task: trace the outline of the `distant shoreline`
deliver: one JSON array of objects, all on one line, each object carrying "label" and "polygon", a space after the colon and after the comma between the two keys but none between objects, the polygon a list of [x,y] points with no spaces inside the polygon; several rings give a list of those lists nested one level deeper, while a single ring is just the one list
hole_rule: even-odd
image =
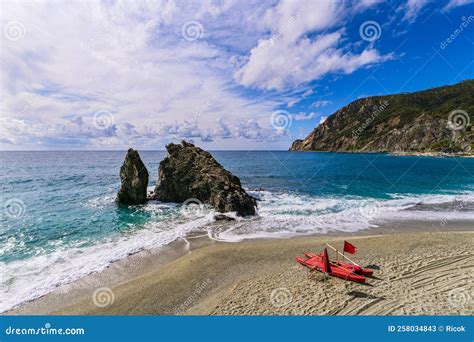
[{"label": "distant shoreline", "polygon": [[288,152],[314,153],[324,153],[347,154],[379,154],[393,156],[409,156],[432,157],[457,157],[470,158],[474,157],[474,153],[468,153],[470,154],[462,153],[463,154],[436,152],[398,152],[376,151],[322,151],[316,150],[318,151],[294,150],[288,150]]},{"label": "distant shoreline", "polygon": [[417,156],[438,157],[449,157],[449,158],[453,157],[457,157],[470,158],[474,157],[474,154],[470,153],[471,154],[462,153],[464,154],[454,154],[438,152],[422,152],[418,153],[412,152],[414,153],[406,152],[391,152],[390,155],[399,156]]}]

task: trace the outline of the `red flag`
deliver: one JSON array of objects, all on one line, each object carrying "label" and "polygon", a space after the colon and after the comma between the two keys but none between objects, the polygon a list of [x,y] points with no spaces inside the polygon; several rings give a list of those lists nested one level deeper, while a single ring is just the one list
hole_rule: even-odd
[{"label": "red flag", "polygon": [[326,248],[325,248],[322,259],[322,272],[326,273],[330,273],[331,272],[331,268],[330,266],[328,253]]},{"label": "red flag", "polygon": [[354,254],[356,251],[356,247],[350,243],[346,241],[344,241],[344,252],[349,252],[347,253]]}]

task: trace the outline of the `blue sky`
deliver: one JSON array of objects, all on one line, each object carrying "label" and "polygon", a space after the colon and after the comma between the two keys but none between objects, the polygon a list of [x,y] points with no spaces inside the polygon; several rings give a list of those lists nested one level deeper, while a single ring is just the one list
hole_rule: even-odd
[{"label": "blue sky", "polygon": [[302,138],[334,111],[360,97],[420,90],[474,78],[474,4],[473,0],[407,1],[301,1],[283,0],[261,1],[162,1],[50,2],[46,1],[28,2],[2,1],[0,21],[3,30],[1,41],[0,150],[99,150],[135,148],[142,149],[162,149],[167,142],[188,139],[207,149],[254,149],[263,150],[288,149],[294,139]]}]

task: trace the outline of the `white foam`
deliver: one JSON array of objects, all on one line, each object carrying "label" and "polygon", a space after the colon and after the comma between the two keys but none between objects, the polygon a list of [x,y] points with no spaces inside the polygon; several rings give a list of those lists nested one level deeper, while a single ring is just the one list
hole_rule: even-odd
[{"label": "white foam", "polygon": [[[78,247],[71,246],[66,249],[61,249],[49,254],[38,255],[28,259],[0,263],[0,277],[2,281],[0,285],[0,313],[8,310],[26,301],[39,297],[52,291],[62,284],[66,284],[92,273],[105,269],[110,263],[124,258],[131,254],[144,249],[149,249],[165,245],[179,238],[184,238],[189,232],[200,229],[213,221],[214,211],[208,210],[198,217],[188,218],[176,214],[177,219],[173,223],[165,221],[148,223],[141,229],[129,234],[125,234],[118,238],[113,238],[103,241],[99,244],[87,247]],[[160,208],[177,206],[172,203],[165,203],[151,202],[146,206],[146,210],[154,211]]]},{"label": "white foam", "polygon": [[[193,218],[183,216],[176,204],[152,201],[141,208],[154,214],[154,219],[143,227],[88,247],[72,246],[66,247],[62,245],[53,253],[37,255],[26,260],[20,260],[7,263],[0,263],[0,312],[5,311],[19,304],[46,294],[61,285],[71,282],[91,273],[101,271],[112,262],[126,257],[130,254],[142,250],[165,245],[177,239],[185,239],[188,233],[196,231],[206,231],[211,239],[234,242],[246,239],[269,237],[278,238],[285,238],[298,235],[323,234],[333,231],[354,232],[372,227],[376,222],[387,219],[425,219],[444,220],[464,218],[474,219],[473,213],[452,211],[442,212],[404,210],[418,203],[435,204],[457,201],[474,202],[474,194],[470,192],[457,194],[435,195],[395,195],[390,200],[379,200],[360,197],[326,198],[295,193],[261,191],[253,194],[261,199],[259,203],[258,216],[253,218],[241,218],[231,214],[238,220],[231,222],[213,222],[214,211],[208,208]],[[84,204],[92,208],[114,205],[114,196],[106,195]],[[6,250],[14,247],[15,241],[10,241],[1,249]]]},{"label": "white foam", "polygon": [[116,195],[114,194],[107,194],[96,198],[94,198],[88,201],[84,204],[85,207],[94,208],[104,207],[107,206],[114,205],[116,197]]},{"label": "white foam", "polygon": [[325,198],[293,193],[274,193],[266,191],[261,191],[255,196],[261,199],[259,203],[259,218],[245,223],[241,222],[226,230],[216,233],[213,237],[220,240],[237,242],[246,239],[266,237],[283,238],[297,235],[320,234],[325,234],[329,232],[355,232],[377,226],[377,222],[388,220],[406,219],[421,220],[437,220],[442,221],[458,219],[474,219],[474,213],[449,210],[442,212],[405,210],[417,204],[436,204],[452,202],[474,202],[474,196],[472,192],[440,195],[394,195],[392,199],[382,200],[361,197]]}]

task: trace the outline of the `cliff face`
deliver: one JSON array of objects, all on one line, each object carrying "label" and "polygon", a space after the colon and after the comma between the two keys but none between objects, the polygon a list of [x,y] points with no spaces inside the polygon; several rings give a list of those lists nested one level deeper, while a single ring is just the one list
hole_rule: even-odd
[{"label": "cliff face", "polygon": [[289,150],[294,151],[330,151],[353,152],[415,152],[474,153],[474,138],[474,80],[469,80],[450,86],[441,87],[413,93],[406,93],[383,96],[370,97],[357,100],[340,109],[333,114],[323,123],[318,126],[303,140],[295,140]]}]

